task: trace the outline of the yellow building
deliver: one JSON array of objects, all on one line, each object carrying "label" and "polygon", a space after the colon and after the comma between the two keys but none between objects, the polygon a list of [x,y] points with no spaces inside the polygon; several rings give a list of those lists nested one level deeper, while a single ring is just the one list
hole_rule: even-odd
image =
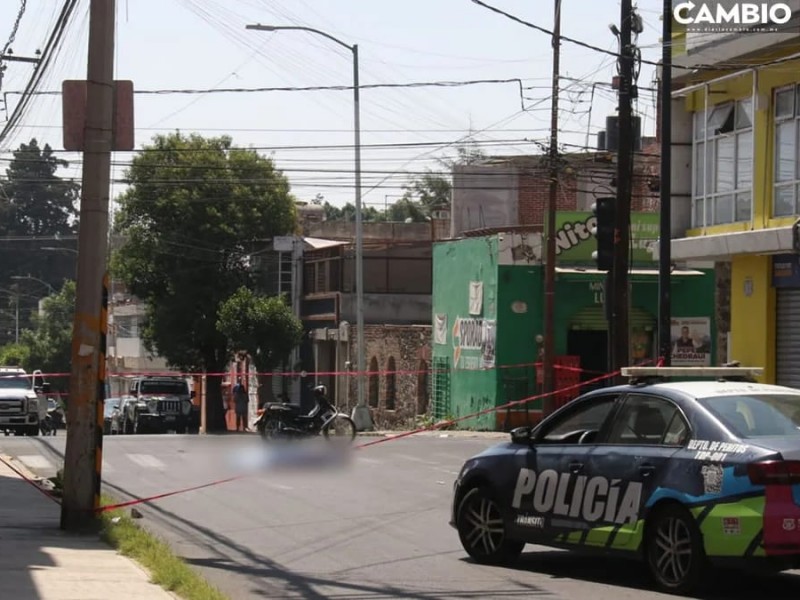
[{"label": "yellow building", "polygon": [[793,1],[794,19],[782,31],[724,34],[685,31],[678,33],[674,46],[672,150],[673,261],[730,263],[730,329],[728,341],[728,360],[738,360],[744,365],[765,367],[764,382],[800,387],[800,255],[792,254],[792,227],[800,215],[800,36],[797,21],[800,1]]}]

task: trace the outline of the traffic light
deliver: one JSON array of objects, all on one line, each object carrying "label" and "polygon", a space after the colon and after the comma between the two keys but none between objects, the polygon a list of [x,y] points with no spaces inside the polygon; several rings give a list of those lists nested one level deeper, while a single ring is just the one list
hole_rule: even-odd
[{"label": "traffic light", "polygon": [[591,256],[596,260],[598,270],[609,271],[612,269],[614,252],[614,239],[616,203],[616,199],[612,197],[607,197],[603,198],[598,198],[592,207],[592,211],[596,219],[596,225],[593,232],[597,241],[597,249]]}]

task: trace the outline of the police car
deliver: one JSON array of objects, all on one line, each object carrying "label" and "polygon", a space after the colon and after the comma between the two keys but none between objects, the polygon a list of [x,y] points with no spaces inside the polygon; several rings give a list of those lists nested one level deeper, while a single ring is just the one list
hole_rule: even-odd
[{"label": "police car", "polygon": [[511,431],[511,441],[492,447],[466,461],[455,482],[450,524],[456,528],[465,551],[480,564],[508,564],[519,556],[527,542],[551,547],[641,556],[660,588],[682,594],[696,587],[708,566],[757,566],[779,571],[800,567],[800,390],[752,382],[763,369],[741,368],[630,367],[622,370],[630,384],[591,391],[562,407],[533,428],[523,427]]}]

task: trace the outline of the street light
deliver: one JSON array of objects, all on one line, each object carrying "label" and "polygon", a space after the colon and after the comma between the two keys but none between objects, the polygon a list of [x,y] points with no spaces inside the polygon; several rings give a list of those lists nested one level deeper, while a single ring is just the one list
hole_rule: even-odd
[{"label": "street light", "polygon": [[357,324],[358,365],[357,388],[357,404],[353,411],[353,418],[358,429],[371,429],[371,417],[365,401],[364,376],[366,369],[365,359],[363,305],[363,247],[361,181],[360,103],[359,76],[358,44],[350,45],[327,33],[317,29],[301,26],[278,26],[255,24],[257,25],[247,25],[245,29],[272,32],[288,30],[302,31],[322,36],[349,50],[353,54],[355,162],[356,195],[355,199],[356,241],[356,302]]},{"label": "street light", "polygon": [[15,328],[15,343],[19,344],[20,324],[20,312],[19,308],[20,295],[18,290],[8,290],[0,288],[0,292],[5,292],[10,294],[10,296],[14,298],[15,314],[14,312]]},{"label": "street light", "polygon": [[10,279],[19,280],[29,280],[38,282],[46,286],[51,294],[55,294],[56,292],[54,288],[50,284],[43,280],[29,275],[24,276],[18,275],[13,275]]},{"label": "street light", "polygon": [[47,251],[61,252],[65,252],[72,253],[76,255],[78,254],[78,250],[70,248],[52,247],[41,247],[40,250]]}]

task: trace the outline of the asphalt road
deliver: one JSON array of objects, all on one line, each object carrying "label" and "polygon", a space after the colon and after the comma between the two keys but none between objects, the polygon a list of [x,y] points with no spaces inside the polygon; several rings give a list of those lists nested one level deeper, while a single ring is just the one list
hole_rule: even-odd
[{"label": "asphalt road", "polygon": [[[635,562],[590,558],[529,545],[517,568],[482,567],[469,561],[447,521],[453,480],[464,459],[497,441],[492,439],[417,437],[387,442],[361,451],[352,467],[323,474],[265,474],[160,500],[140,507],[144,517],[141,523],[169,541],[176,551],[203,572],[210,581],[238,600],[263,598],[352,599],[404,598],[409,599],[446,599],[530,597],[605,600],[670,598],[653,591],[642,565]],[[149,496],[230,476],[231,465],[225,459],[240,445],[257,441],[248,436],[146,436],[106,436],[104,456],[104,476],[107,491],[118,496]],[[800,597],[800,572],[765,578],[722,572],[709,574],[712,590],[705,598],[733,600],[760,597],[774,599]],[[0,437],[0,452],[16,457],[40,476],[51,476],[61,462],[65,440],[63,431],[55,438]]]}]

